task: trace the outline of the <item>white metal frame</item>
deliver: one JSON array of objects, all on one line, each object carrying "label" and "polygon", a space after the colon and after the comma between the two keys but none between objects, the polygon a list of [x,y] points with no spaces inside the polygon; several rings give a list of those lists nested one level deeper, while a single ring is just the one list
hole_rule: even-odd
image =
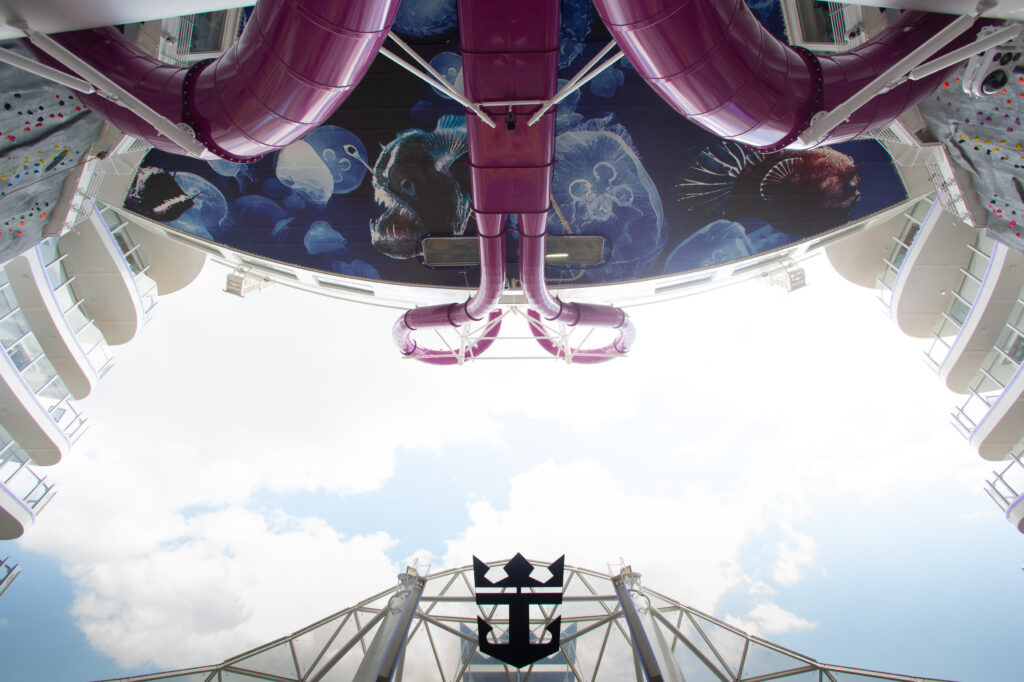
[{"label": "white metal frame", "polygon": [[600,61],[617,46],[612,40],[592,59],[560,90],[549,100],[483,101],[475,102],[471,101],[442,76],[395,33],[391,32],[388,37],[411,57],[420,68],[407,62],[394,52],[382,47],[379,53],[433,87],[443,90],[453,99],[469,109],[491,128],[497,127],[495,122],[483,107],[510,108],[516,106],[535,106],[539,107],[532,115],[527,124],[532,127],[551,108],[617,62],[624,55],[620,50],[603,62]]},{"label": "white metal frame", "polygon": [[[538,360],[557,361],[572,364],[575,360],[586,357],[598,357],[597,354],[575,351],[586,346],[596,329],[587,327],[574,327],[561,322],[554,323],[527,317],[527,306],[517,304],[505,304],[500,307],[501,315],[494,320],[483,320],[479,323],[463,325],[459,327],[444,327],[418,332],[415,337],[425,347],[444,349],[460,366],[472,361],[489,360]],[[478,356],[473,351],[474,345],[484,340],[495,342],[510,342],[501,346],[526,347],[530,352],[502,352],[493,347]],[[543,330],[545,337],[562,351],[558,357],[542,350],[537,344],[537,340],[529,331],[529,324],[537,325]],[[508,333],[508,323],[522,326],[523,333]],[[500,323],[504,327],[500,336],[494,332]],[[611,354],[611,357],[627,357],[627,354]],[[601,353],[599,357],[609,357],[608,353]]]},{"label": "white metal frame", "polygon": [[[640,584],[640,576],[627,566],[616,575],[565,565],[562,604],[547,608],[538,604],[530,615],[533,637],[541,637],[547,624],[558,615],[563,627],[558,653],[520,671],[478,653],[476,619],[479,615],[500,633],[508,628],[507,614],[497,606],[476,606],[473,565],[417,576],[413,568],[400,575],[400,585],[383,591],[296,632],[215,665],[132,677],[118,682],[166,681],[223,682],[249,679],[276,682],[311,682],[322,679],[351,680],[365,658],[374,654],[373,641],[402,630],[384,625],[398,603],[408,605],[409,575],[423,584],[404,646],[394,670],[385,671],[376,680],[401,682],[406,669],[417,666],[408,679],[466,682],[476,679],[529,680],[534,673],[559,672],[575,682],[619,682],[635,675],[637,682],[688,679],[716,679],[722,682],[764,682],[775,679],[814,680],[818,682],[840,682],[851,674],[859,680],[888,680],[896,682],[929,682],[923,678],[824,664],[739,629]],[[644,675],[640,651],[659,664],[660,675]],[[643,632],[650,645],[639,648],[632,633]],[[632,629],[622,607],[635,607]],[[487,564],[494,569],[505,565],[503,561]],[[535,566],[547,566],[547,562],[532,561]]]}]

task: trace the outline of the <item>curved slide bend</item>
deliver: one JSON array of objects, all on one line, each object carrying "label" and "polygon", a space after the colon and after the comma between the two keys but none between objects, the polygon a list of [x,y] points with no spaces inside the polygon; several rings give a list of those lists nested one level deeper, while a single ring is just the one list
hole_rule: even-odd
[{"label": "curved slide bend", "polygon": [[[849,52],[831,56],[815,56],[804,50],[790,48],[773,37],[756,19],[743,0],[594,0],[594,4],[620,48],[645,80],[678,112],[716,135],[770,152],[792,145],[816,112],[833,109],[954,20],[955,16],[929,13],[907,12],[873,40]],[[941,72],[917,81],[910,81],[874,98],[828,135],[820,144],[843,142],[889,122],[936,89],[948,73]],[[983,23],[979,23],[934,55],[940,56],[973,40]]]},{"label": "curved slide bend", "polygon": [[443,365],[457,364],[461,361],[452,349],[436,350],[419,346],[411,337],[414,330],[461,326],[488,318],[491,328],[484,338],[465,351],[467,357],[475,357],[486,351],[492,344],[500,329],[500,311],[495,310],[505,286],[505,233],[503,225],[504,215],[486,215],[476,214],[481,267],[480,290],[465,303],[454,303],[429,306],[409,310],[394,323],[393,338],[401,353],[427,363]]},{"label": "curved slide bend", "polygon": [[[295,142],[325,121],[351,92],[367,70],[389,32],[400,0],[260,0],[238,41],[220,57],[186,69],[167,65],[140,51],[112,27],[54,34],[52,38],[98,69],[172,122],[189,124],[210,154],[204,158],[246,162]],[[126,133],[144,139],[160,150],[184,154],[183,150],[130,111],[97,95],[80,95],[82,102]]]},{"label": "curved slide bend", "polygon": [[[619,308],[598,305],[563,303],[549,294],[544,277],[546,221],[550,205],[551,176],[554,159],[554,111],[548,111],[533,127],[527,123],[537,106],[487,107],[486,102],[548,100],[557,90],[559,0],[459,0],[458,5],[465,94],[472,102],[479,103],[498,121],[512,113],[508,123],[491,128],[467,111],[467,126],[473,203],[481,251],[481,289],[468,303],[425,307],[409,311],[395,323],[394,339],[402,352],[428,362],[457,362],[450,351],[421,350],[411,339],[412,329],[459,325],[470,320],[478,320],[498,303],[504,282],[504,250],[499,261],[494,258],[505,239],[502,229],[507,214],[518,214],[520,238],[520,277],[532,319],[564,322],[572,326],[617,327],[619,338],[604,348],[567,350],[574,362],[595,363],[626,353],[635,335],[627,315]],[[544,349],[558,357],[565,357],[566,351],[550,341],[537,323],[531,322],[531,331]],[[487,348],[472,348],[475,354]]]}]

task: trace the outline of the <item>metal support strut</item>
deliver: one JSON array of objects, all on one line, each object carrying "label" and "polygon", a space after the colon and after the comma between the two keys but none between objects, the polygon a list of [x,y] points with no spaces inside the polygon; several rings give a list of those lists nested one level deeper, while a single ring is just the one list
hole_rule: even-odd
[{"label": "metal support strut", "polygon": [[[404,573],[398,575],[399,585],[383,612],[384,617],[353,678],[353,682],[390,682],[394,676],[402,655],[412,621],[416,613],[426,580],[418,575],[412,567]],[[321,679],[328,669],[326,668],[318,672],[316,680]]]},{"label": "metal support strut", "polygon": [[[628,566],[623,568],[620,574],[611,578],[612,584],[618,598],[623,615],[626,621],[636,658],[648,682],[686,682],[671,650],[651,615],[655,611],[640,590],[640,574],[633,572]],[[645,619],[652,633],[650,638],[644,626]],[[634,599],[634,595],[643,602],[638,606]],[[721,674],[713,667],[712,671],[721,679]]]},{"label": "metal support strut", "polygon": [[[883,72],[843,102],[829,111],[820,112],[813,117],[810,126],[798,136],[799,143],[805,147],[813,146],[846,121],[858,110],[876,97],[908,79],[916,80],[943,68],[923,63],[971,27],[982,13],[996,4],[994,0],[980,0],[974,12],[958,18]],[[987,42],[974,43],[975,51],[967,54],[968,46],[958,51],[962,60],[988,48]],[[936,64],[946,62],[946,57],[935,60]]]},{"label": "metal support strut", "polygon": [[37,63],[33,69],[24,64],[4,59],[9,63],[83,92],[94,92],[111,101],[128,109],[151,125],[161,134],[195,157],[201,157],[207,150],[195,137],[194,131],[186,124],[176,124],[154,110],[141,100],[48,36],[33,29],[25,23],[15,24],[38,49],[65,65],[85,80],[79,80],[61,73],[62,78],[56,78],[47,71],[56,71]]}]

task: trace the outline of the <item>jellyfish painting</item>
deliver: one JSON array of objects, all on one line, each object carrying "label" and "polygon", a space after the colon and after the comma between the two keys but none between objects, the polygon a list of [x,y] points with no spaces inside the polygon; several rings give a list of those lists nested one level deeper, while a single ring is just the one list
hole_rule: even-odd
[{"label": "jellyfish painting", "polygon": [[590,120],[556,137],[556,156],[552,184],[553,213],[548,221],[552,234],[604,235],[610,248],[606,253],[606,264],[588,273],[589,278],[602,281],[636,277],[650,267],[664,246],[667,236],[666,223],[658,191],[640,160],[627,130],[619,124],[613,124],[610,116],[600,119]]},{"label": "jellyfish painting", "polygon": [[600,97],[607,98],[613,97],[616,90],[620,86],[625,82],[625,75],[623,71],[616,67],[612,66],[601,73],[590,82],[590,89],[593,94]]},{"label": "jellyfish painting", "polygon": [[[429,63],[446,81],[452,85],[457,92],[464,93],[462,65],[462,59],[461,55],[451,52],[441,52],[432,58]],[[434,92],[443,98],[451,100],[451,95],[437,87],[433,87]]]},{"label": "jellyfish painting", "polygon": [[278,152],[275,167],[275,172],[278,180],[307,202],[320,207],[324,207],[333,193],[334,181],[331,171],[321,159],[314,148],[303,139],[292,143]]},{"label": "jellyfish painting", "polygon": [[[556,118],[555,122],[556,134],[564,132],[574,127],[583,121],[585,117],[575,112],[581,96],[579,89],[573,91],[560,102],[556,109]],[[569,81],[565,79],[559,79],[557,84],[559,90],[565,87]]]},{"label": "jellyfish painting", "polygon": [[308,230],[303,241],[305,248],[310,255],[329,253],[342,253],[346,251],[347,239],[325,221],[315,221]]},{"label": "jellyfish painting", "polygon": [[676,246],[669,255],[663,268],[663,274],[673,274],[690,270],[722,264],[774,249],[796,240],[797,237],[775,231],[769,224],[762,224],[752,231],[740,223],[719,218],[709,223]]},{"label": "jellyfish painting", "polygon": [[362,260],[357,259],[350,262],[340,261],[334,261],[330,268],[335,272],[344,275],[359,277],[366,279],[371,279],[380,280],[381,276],[377,270],[373,265]]},{"label": "jellyfish painting", "polygon": [[571,66],[583,52],[594,21],[594,10],[592,4],[589,0],[561,0],[561,20],[559,28],[559,50],[558,65],[559,69],[565,69]]},{"label": "jellyfish painting", "polygon": [[334,183],[332,194],[346,194],[354,190],[359,186],[369,170],[367,152],[362,142],[356,135],[342,127],[331,125],[323,125],[305,137],[304,141],[310,145],[330,172]]},{"label": "jellyfish painting", "polygon": [[283,218],[277,221],[271,232],[271,236],[274,241],[279,244],[285,243],[287,239],[289,231],[289,224],[295,219],[293,215],[292,217]]},{"label": "jellyfish painting", "polygon": [[439,38],[455,31],[457,24],[457,17],[456,0],[420,0],[416,2],[404,2],[400,5],[392,27],[396,33],[416,41]]},{"label": "jellyfish painting", "polygon": [[193,205],[174,220],[166,223],[169,225],[210,240],[216,240],[223,228],[228,227],[228,205],[224,196],[217,187],[201,176],[185,172],[177,172],[172,174],[174,180],[184,193],[190,197]]},{"label": "jellyfish painting", "polygon": [[268,198],[257,195],[247,195],[238,198],[232,204],[233,223],[239,225],[266,225],[275,224],[285,217],[285,211],[279,204]]},{"label": "jellyfish painting", "polygon": [[212,170],[218,174],[225,177],[233,177],[237,181],[240,192],[244,192],[249,182],[255,182],[255,179],[248,165],[243,163],[241,164],[218,159],[207,161]]}]

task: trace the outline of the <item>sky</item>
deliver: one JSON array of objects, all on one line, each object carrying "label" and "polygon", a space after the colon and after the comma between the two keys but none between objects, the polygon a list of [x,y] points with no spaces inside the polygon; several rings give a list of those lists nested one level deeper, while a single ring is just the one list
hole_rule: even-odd
[{"label": "sky", "polygon": [[482,361],[462,367],[432,367],[401,359],[389,335],[398,311],[357,305],[274,286],[242,299],[223,293],[225,270],[210,264],[188,289],[163,297],[138,339],[116,349],[115,366],[83,405],[91,429],[52,474],[60,491],[29,533],[4,547],[24,572],[0,602],[0,653],[5,681],[107,679],[216,662],[299,628],[394,584],[394,574],[415,558],[437,570],[522,553],[598,570],[623,558],[644,575],[644,585],[826,663],[976,682],[1020,678],[1018,616],[1024,606],[1024,542],[980,488],[992,466],[975,455],[948,422],[955,401],[924,362],[923,341],[906,338],[888,320],[873,291],[844,282],[818,257],[806,263],[809,287],[790,293],[757,279],[688,298],[630,309],[638,339],[629,357],[599,366],[569,366],[553,361]]}]

